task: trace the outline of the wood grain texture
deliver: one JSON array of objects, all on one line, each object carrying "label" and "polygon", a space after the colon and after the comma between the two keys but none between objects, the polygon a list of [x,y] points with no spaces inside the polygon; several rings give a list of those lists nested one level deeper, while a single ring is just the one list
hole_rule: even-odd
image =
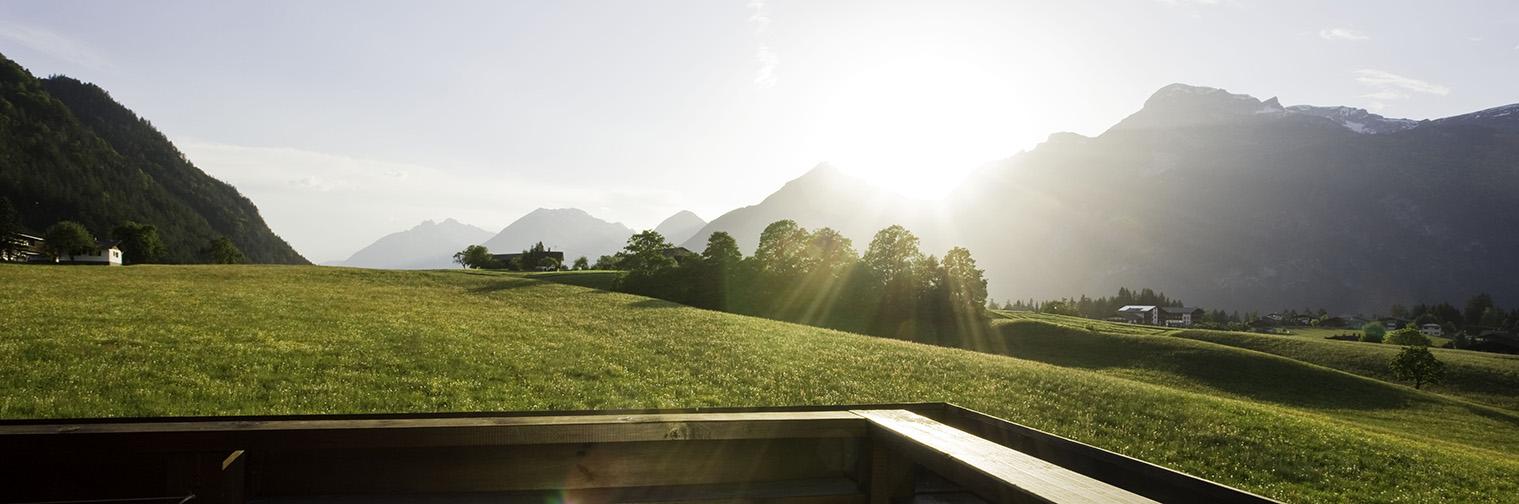
[{"label": "wood grain texture", "polygon": [[993,501],[1008,502],[1093,503],[1151,503],[1155,501],[970,434],[914,413],[901,410],[855,410],[857,414],[871,422],[872,426],[889,437],[891,448],[904,450],[910,458],[927,468]]}]

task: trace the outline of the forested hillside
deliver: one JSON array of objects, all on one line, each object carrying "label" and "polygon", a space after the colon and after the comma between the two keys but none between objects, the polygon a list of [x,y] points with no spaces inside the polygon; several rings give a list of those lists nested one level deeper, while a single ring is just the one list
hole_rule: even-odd
[{"label": "forested hillside", "polygon": [[98,238],[109,238],[112,229],[128,221],[155,226],[165,247],[164,262],[200,262],[209,244],[218,237],[228,237],[251,262],[303,264],[307,261],[267,227],[254,204],[231,186],[205,174],[194,165],[152,125],[112,99],[99,87],[62,76],[38,79],[12,61],[0,55],[0,196],[16,207],[23,229],[36,233],[63,219],[81,223]]}]

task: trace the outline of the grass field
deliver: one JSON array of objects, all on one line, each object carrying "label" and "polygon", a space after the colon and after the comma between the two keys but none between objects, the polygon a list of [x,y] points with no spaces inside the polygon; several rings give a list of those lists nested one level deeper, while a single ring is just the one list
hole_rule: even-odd
[{"label": "grass field", "polygon": [[[1331,340],[1311,336],[1273,335],[1225,331],[1179,330],[1089,320],[1081,318],[1021,312],[996,312],[1005,319],[1039,321],[1067,328],[1093,330],[1110,334],[1148,334],[1173,336],[1262,352],[1389,382],[1395,382],[1388,369],[1388,363],[1401,347],[1391,345]],[[1447,365],[1445,383],[1425,387],[1426,390],[1519,412],[1519,356],[1460,350],[1432,348],[1434,355]]]},{"label": "grass field", "polygon": [[[1359,328],[1351,329],[1344,329],[1309,327],[1294,327],[1281,330],[1288,332],[1287,336],[1292,336],[1320,340],[1329,339],[1327,337],[1348,334],[1353,334],[1359,336],[1361,332]],[[1432,347],[1440,347],[1452,341],[1450,338],[1436,336],[1434,337],[1428,337]]]},{"label": "grass field", "polygon": [[1519,413],[1398,385],[1284,357],[1208,342],[1183,338],[1116,334],[1077,329],[1039,320],[1011,320],[998,322],[995,327],[1005,340],[1000,351],[1016,357],[1214,395],[1262,402],[1398,435],[1423,436],[1432,441],[1456,441],[1473,446],[1495,448],[1508,453],[1519,453],[1519,441],[1506,433],[1519,424]]},{"label": "grass field", "polygon": [[[1290,390],[1273,402],[1255,398],[1264,393],[1227,380],[1196,385],[1203,377],[1145,371],[1104,373],[1101,366],[1063,365],[894,341],[679,306],[672,303],[501,273],[457,271],[414,272],[274,266],[81,268],[0,266],[0,398],[0,418],[675,407],[949,401],[1214,480],[1293,502],[1500,502],[1519,493],[1519,459],[1512,442],[1487,442],[1519,435],[1513,418],[1410,391],[1399,397],[1375,383],[1341,374],[1325,375],[1336,386],[1358,386],[1394,397],[1346,405],[1370,418],[1422,417],[1428,408],[1444,408],[1453,423],[1470,422],[1492,432],[1458,431],[1413,420],[1404,425],[1357,422],[1290,400]],[[1240,351],[1226,356],[1264,358],[1290,375],[1296,368],[1260,353]]]},{"label": "grass field", "polygon": [[[1391,381],[1388,363],[1401,348],[1394,345],[1251,334],[1234,332],[1189,330],[1175,332],[1175,336],[1264,352],[1374,378]],[[1505,408],[1519,412],[1519,356],[1460,350],[1432,348],[1431,352],[1447,366],[1444,384],[1425,387],[1433,391]]]}]

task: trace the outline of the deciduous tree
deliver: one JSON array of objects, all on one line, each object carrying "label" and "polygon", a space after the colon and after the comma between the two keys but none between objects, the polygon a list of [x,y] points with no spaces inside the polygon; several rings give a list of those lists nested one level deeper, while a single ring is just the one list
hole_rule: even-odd
[{"label": "deciduous tree", "polygon": [[166,250],[159,236],[155,226],[127,221],[112,230],[112,237],[120,241],[119,246],[122,251],[124,262],[131,264],[140,264],[157,262],[165,256]]},{"label": "deciduous tree", "polygon": [[490,266],[493,261],[493,257],[486,246],[480,245],[470,245],[453,256],[453,261],[465,268],[476,269]]},{"label": "deciduous tree", "polygon": [[97,245],[94,239],[86,228],[77,222],[69,221],[60,221],[49,227],[44,234],[44,249],[57,260],[67,257],[71,260],[74,255],[87,254],[95,250]]},{"label": "deciduous tree", "polygon": [[1443,363],[1436,359],[1427,348],[1420,346],[1409,346],[1402,349],[1394,358],[1390,364],[1390,369],[1395,379],[1407,381],[1412,381],[1417,389],[1421,388],[1423,384],[1439,384],[1443,378],[1445,367]]},{"label": "deciduous tree", "polygon": [[218,237],[211,241],[206,250],[206,256],[211,264],[239,264],[247,262],[246,257],[231,240],[225,237]]}]

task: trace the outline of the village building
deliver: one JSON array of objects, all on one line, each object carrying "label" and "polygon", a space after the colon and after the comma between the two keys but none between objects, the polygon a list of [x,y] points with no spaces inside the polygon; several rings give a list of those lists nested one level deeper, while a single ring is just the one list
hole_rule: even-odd
[{"label": "village building", "polygon": [[0,262],[31,262],[37,257],[43,255],[42,245],[44,241],[42,237],[21,233],[17,233],[3,237],[9,247],[0,247]]},{"label": "village building", "polygon": [[[509,253],[505,254],[491,254],[494,263],[503,267],[509,265],[518,260],[526,254],[522,253]],[[542,256],[554,259],[557,262],[562,265],[565,257],[563,251],[542,251]],[[523,270],[533,270],[542,269],[539,265],[524,265]]]},{"label": "village building", "polygon": [[1440,324],[1432,323],[1427,323],[1420,326],[1420,333],[1427,337],[1439,337],[1443,335],[1443,329]]},{"label": "village building", "polygon": [[1117,310],[1114,318],[1121,319],[1125,322],[1150,325],[1162,325],[1176,327],[1189,327],[1200,321],[1206,313],[1201,308],[1191,307],[1172,307],[1148,305],[1126,305]]},{"label": "village building", "polygon": [[98,265],[119,266],[123,264],[123,255],[118,246],[120,240],[96,240],[96,248],[85,254],[64,255],[56,259],[44,256],[44,262],[55,262],[59,264]]}]

